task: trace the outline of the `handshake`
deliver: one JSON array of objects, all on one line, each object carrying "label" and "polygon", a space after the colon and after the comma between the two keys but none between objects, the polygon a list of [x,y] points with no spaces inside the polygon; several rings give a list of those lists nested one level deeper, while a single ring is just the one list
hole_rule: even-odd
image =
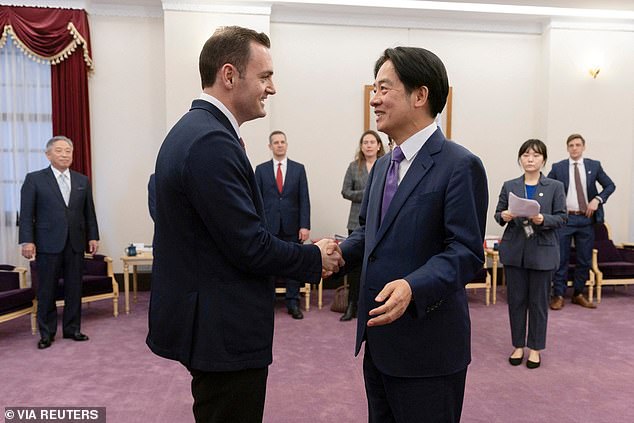
[{"label": "handshake", "polygon": [[315,243],[321,252],[322,266],[322,278],[326,278],[339,271],[339,269],[345,265],[345,261],[343,259],[341,250],[336,241],[332,239],[324,238]]}]

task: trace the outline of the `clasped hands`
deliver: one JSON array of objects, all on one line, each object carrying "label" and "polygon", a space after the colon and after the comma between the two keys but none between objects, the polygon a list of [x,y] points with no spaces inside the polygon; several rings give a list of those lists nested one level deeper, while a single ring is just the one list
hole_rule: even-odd
[{"label": "clasped hands", "polygon": [[339,271],[339,269],[346,263],[343,259],[341,250],[336,241],[332,239],[324,238],[314,244],[320,249],[322,262],[322,277],[326,278]]}]

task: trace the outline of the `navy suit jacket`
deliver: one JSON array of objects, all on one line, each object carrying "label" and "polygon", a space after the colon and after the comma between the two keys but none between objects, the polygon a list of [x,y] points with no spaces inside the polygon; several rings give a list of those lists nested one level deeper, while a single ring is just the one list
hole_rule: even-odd
[{"label": "navy suit jacket", "polygon": [[268,230],[275,235],[283,234],[288,235],[297,235],[300,228],[310,229],[310,204],[307,179],[304,166],[297,162],[287,159],[287,168],[282,193],[278,192],[272,159],[257,166],[255,172],[256,180],[264,202],[264,209]]},{"label": "navy suit jacket", "polygon": [[[586,173],[586,191],[588,202],[598,195],[602,200],[602,202],[593,216],[595,223],[600,223],[604,222],[604,213],[603,206],[609,197],[615,190],[615,184],[611,179],[604,171],[600,162],[595,160],[584,158],[583,160]],[[560,181],[564,184],[565,192],[568,193],[569,183],[569,159],[565,159],[553,164],[552,169],[546,177]],[[596,186],[597,182],[601,185],[602,191],[599,193]]]},{"label": "navy suit jacket", "polygon": [[498,248],[502,264],[536,270],[554,270],[558,268],[560,263],[560,252],[557,229],[565,224],[567,220],[566,205],[566,197],[563,185],[560,181],[547,178],[542,175],[537,185],[534,198],[540,205],[540,212],[544,218],[543,224],[537,225],[530,223],[534,231],[534,235],[530,238],[526,238],[523,224],[526,218],[515,218],[507,223],[501,218],[501,212],[508,209],[508,197],[511,192],[521,198],[526,198],[524,176],[505,182],[501,190],[495,214],[496,221],[502,226],[507,225]]},{"label": "navy suit jacket", "polygon": [[204,371],[233,371],[250,368],[262,368],[271,363],[274,311],[274,295],[273,274],[318,283],[321,276],[321,257],[319,249],[313,245],[300,245],[281,241],[265,229],[263,205],[252,167],[227,117],[213,105],[203,100],[194,100],[192,107],[169,132],[160,149],[155,168],[156,200],[155,243],[149,319],[149,332],[146,342],[153,352],[163,357],[179,361],[188,367]]},{"label": "navy suit jacket", "polygon": [[86,252],[87,240],[99,240],[99,234],[90,183],[86,175],[70,170],[71,190],[68,207],[65,203],[57,181],[50,166],[44,169],[27,174],[21,190],[21,199],[19,233],[19,243],[35,243],[37,253],[57,254],[62,252],[69,238],[73,251],[77,253]]},{"label": "navy suit jacket", "polygon": [[[399,186],[382,223],[380,221],[382,197],[391,154],[382,157],[375,164],[369,176],[359,216],[360,226],[340,245],[348,266],[362,261],[362,271],[358,315],[356,346],[357,355],[364,340],[368,343],[374,363],[382,373],[400,377],[420,377],[448,375],[465,369],[470,361],[470,322],[466,295],[464,287],[482,266],[484,258],[483,245],[488,197],[486,174],[480,159],[461,146],[446,139],[438,128],[421,148]],[[367,328],[369,310],[380,305],[373,300],[386,284],[401,277],[407,280],[412,288],[413,301],[401,317],[389,325]]]}]

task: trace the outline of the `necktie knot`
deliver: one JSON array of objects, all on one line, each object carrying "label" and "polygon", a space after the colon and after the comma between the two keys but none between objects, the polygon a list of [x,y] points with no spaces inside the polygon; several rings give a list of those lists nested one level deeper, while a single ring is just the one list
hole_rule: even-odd
[{"label": "necktie knot", "polygon": [[405,158],[404,154],[399,146],[396,146],[392,152],[392,158],[391,160],[397,163],[399,163]]}]

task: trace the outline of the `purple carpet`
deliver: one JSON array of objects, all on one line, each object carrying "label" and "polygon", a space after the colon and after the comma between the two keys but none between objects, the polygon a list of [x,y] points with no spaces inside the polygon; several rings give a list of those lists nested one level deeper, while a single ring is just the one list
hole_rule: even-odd
[{"label": "purple carpet", "polygon": [[[584,309],[567,301],[563,310],[550,313],[546,350],[542,354],[542,367],[536,370],[510,366],[506,360],[511,351],[505,291],[501,286],[498,291],[498,303],[485,308],[482,290],[469,293],[472,320],[473,360],[468,373],[462,422],[575,422],[633,422],[634,418],[631,402],[634,395],[634,329],[634,290],[621,287],[604,289],[602,304],[595,310]],[[103,406],[107,408],[107,421],[115,423],[170,423],[193,422],[188,372],[180,364],[154,356],[146,346],[148,293],[141,293],[130,314],[113,318],[109,300],[84,305],[82,330],[92,338],[82,343],[61,339],[61,327],[52,348],[40,352],[36,347],[38,337],[31,335],[28,315],[0,325],[0,412],[7,406]],[[277,301],[274,362],[270,369],[264,421],[274,423],[297,422],[365,422],[367,418],[362,372],[362,357],[353,357],[355,322],[338,322],[340,315],[329,310],[333,291],[325,291],[323,310],[317,310],[315,296],[303,321],[296,321],[286,314],[283,299]]]}]

